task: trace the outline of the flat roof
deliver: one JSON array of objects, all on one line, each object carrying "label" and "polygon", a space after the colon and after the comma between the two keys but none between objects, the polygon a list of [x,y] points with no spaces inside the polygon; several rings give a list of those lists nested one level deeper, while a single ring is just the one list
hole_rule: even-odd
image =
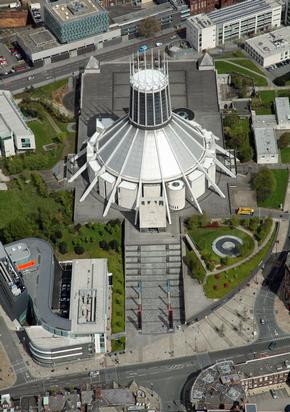
[{"label": "flat roof", "polygon": [[198,27],[202,29],[209,27],[213,25],[214,25],[213,21],[209,18],[207,14],[203,13],[200,14],[191,16],[187,20],[187,22],[189,22]]},{"label": "flat roof", "polygon": [[290,46],[290,27],[288,26],[274,31],[257,36],[246,40],[246,43],[257,52],[260,56],[267,57],[272,55],[279,54],[285,50],[289,50]]},{"label": "flat roof", "polygon": [[254,126],[254,133],[256,149],[258,155],[276,155],[278,154],[278,150],[276,138],[274,133],[274,129],[271,127],[259,128],[255,128]]},{"label": "flat roof", "polygon": [[57,335],[45,329],[40,325],[30,326],[25,328],[26,333],[27,333],[34,346],[45,349],[53,349],[66,346],[68,350],[70,346],[81,345],[91,342],[91,337],[89,336],[74,337],[74,338],[62,336]]},{"label": "flat roof", "polygon": [[275,108],[278,124],[283,123],[289,123],[290,121],[290,113],[289,98],[287,97],[276,97],[275,100]]},{"label": "flat roof", "polygon": [[50,3],[46,3],[46,8],[51,11],[54,16],[61,22],[68,22],[74,20],[80,19],[87,16],[98,13],[104,10],[99,3],[94,0],[58,0],[60,1]]},{"label": "flat roof", "polygon": [[20,136],[29,135],[33,136],[33,134],[26,124],[23,117],[14,100],[10,91],[0,90],[0,136],[6,136],[9,129],[13,132],[16,137]]},{"label": "flat roof", "polygon": [[116,17],[112,17],[114,23],[118,23],[120,25],[130,23],[144,19],[144,18],[156,15],[163,13],[167,11],[174,11],[174,9],[172,5],[168,2],[158,5],[154,5],[153,7],[141,9],[134,12],[128,13],[124,15],[120,15]]},{"label": "flat roof", "polygon": [[30,256],[30,252],[26,243],[20,242],[15,245],[6,246],[5,248],[7,253],[14,264],[25,259],[28,259]]},{"label": "flat roof", "polygon": [[272,9],[275,6],[279,7],[279,4],[274,1],[270,0],[247,0],[240,3],[217,10],[215,10],[207,14],[211,21],[216,24],[220,24],[241,19],[247,20],[248,16],[256,14],[261,13],[268,9]]},{"label": "flat roof", "polygon": [[26,51],[27,49],[30,53],[35,52],[46,50],[59,46],[59,44],[56,39],[49,30],[43,27],[37,28],[32,31],[25,31],[21,32],[21,34],[17,36],[17,40],[20,41],[20,45],[24,45]]},{"label": "flat roof", "polygon": [[244,363],[236,365],[236,369],[242,379],[249,378],[253,378],[261,376],[269,375],[277,372],[281,373],[284,371],[290,371],[290,369],[286,367],[285,362],[290,360],[290,352],[288,352],[280,355],[276,355],[264,357],[255,360],[251,360]]},{"label": "flat roof", "polygon": [[81,259],[72,261],[71,297],[70,306],[71,332],[77,334],[104,333],[106,329],[108,296],[107,259]]},{"label": "flat roof", "polygon": [[252,117],[252,123],[253,128],[264,128],[269,127],[276,128],[277,124],[275,115],[257,115]]}]

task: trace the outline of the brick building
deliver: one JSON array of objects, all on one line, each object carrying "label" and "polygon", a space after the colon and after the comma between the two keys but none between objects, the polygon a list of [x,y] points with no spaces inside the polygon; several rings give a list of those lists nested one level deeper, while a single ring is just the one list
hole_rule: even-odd
[{"label": "brick building", "polygon": [[206,13],[215,10],[213,9],[218,9],[224,7],[234,4],[242,0],[188,0],[190,8],[191,14],[193,14]]}]

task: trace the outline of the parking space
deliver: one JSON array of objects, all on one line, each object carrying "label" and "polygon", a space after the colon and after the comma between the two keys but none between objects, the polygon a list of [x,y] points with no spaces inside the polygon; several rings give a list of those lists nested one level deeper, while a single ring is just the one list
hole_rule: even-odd
[{"label": "parking space", "polygon": [[14,72],[26,70],[28,67],[25,61],[24,61],[20,52],[13,44],[8,44],[0,43],[0,75],[4,76],[8,76],[13,74]]},{"label": "parking space", "polygon": [[257,403],[257,410],[262,411],[268,412],[284,411],[286,405],[290,404],[289,395],[285,388],[281,389],[275,389],[276,399],[274,399],[269,389],[265,388],[263,393],[260,393],[249,397],[249,403]]},{"label": "parking space", "polygon": [[269,76],[272,80],[276,78],[284,75],[289,72],[290,68],[290,59],[288,59],[283,62],[279,63],[276,64],[266,68],[266,69],[269,74]]}]

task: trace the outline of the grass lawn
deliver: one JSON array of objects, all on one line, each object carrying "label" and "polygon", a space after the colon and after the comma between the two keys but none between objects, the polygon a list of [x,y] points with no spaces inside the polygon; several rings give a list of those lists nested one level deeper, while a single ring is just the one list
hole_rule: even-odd
[{"label": "grass lawn", "polygon": [[[215,61],[215,66],[219,74],[228,73],[233,73],[242,75],[252,79],[254,82],[256,86],[267,86],[267,80],[266,78],[259,75],[258,74],[256,75],[245,68],[238,67],[234,65],[229,62],[219,61]],[[238,60],[237,63],[238,65]]]},{"label": "grass lawn", "polygon": [[110,350],[113,352],[121,351],[125,349],[125,337],[122,337],[118,339],[112,339],[111,344],[112,349]]},{"label": "grass lawn", "polygon": [[[256,114],[261,115],[274,114],[273,104],[275,97],[290,97],[290,90],[270,90],[268,91],[260,91],[259,90],[257,99],[259,99],[260,103],[260,105],[255,106],[254,104],[253,108],[256,112]],[[252,102],[256,100],[254,98],[254,100]]]},{"label": "grass lawn", "polygon": [[252,253],[254,247],[254,243],[253,239],[247,234],[239,229],[227,227],[220,227],[210,228],[196,227],[189,231],[189,234],[199,250],[202,256],[207,256],[206,260],[218,265],[220,262],[220,257],[213,252],[212,248],[212,244],[215,239],[221,236],[225,235],[229,235],[236,236],[242,239],[245,245],[247,246],[246,253],[242,256],[234,258],[229,258],[226,263],[226,265],[230,265],[244,258]]},{"label": "grass lawn", "polygon": [[282,163],[290,163],[290,147],[286,147],[288,148],[284,148],[280,150],[281,155],[281,159]]},{"label": "grass lawn", "polygon": [[48,85],[37,88],[32,88],[31,90],[27,91],[15,96],[16,100],[18,98],[23,98],[27,97],[34,98],[46,98],[50,100],[53,96],[53,92],[67,85],[68,80],[67,78],[65,79],[59,80],[49,84]]},{"label": "grass lawn", "polygon": [[[254,64],[251,60],[244,58],[246,59],[232,60],[232,62],[249,69],[256,72],[256,73],[260,74],[265,77],[265,73],[259,68],[258,68],[256,64]],[[230,60],[229,62],[231,62]]]},{"label": "grass lawn", "polygon": [[248,261],[242,264],[236,268],[221,273],[216,275],[211,275],[207,277],[207,280],[204,286],[204,291],[207,297],[213,299],[222,298],[226,295],[237,286],[245,279],[249,277],[253,270],[257,267],[267,254],[270,249],[275,236],[275,229],[272,235],[267,243],[262,250]]},{"label": "grass lawn", "polygon": [[276,180],[276,188],[273,194],[267,199],[262,202],[259,202],[258,205],[260,207],[278,209],[280,208],[280,204],[284,204],[285,195],[287,187],[288,179],[288,170],[282,169],[281,170],[277,169],[272,169],[272,171]]}]

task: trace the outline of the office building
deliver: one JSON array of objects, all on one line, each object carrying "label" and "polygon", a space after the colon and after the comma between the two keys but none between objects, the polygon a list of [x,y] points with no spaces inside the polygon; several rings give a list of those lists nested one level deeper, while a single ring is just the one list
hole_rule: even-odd
[{"label": "office building", "polygon": [[288,59],[290,59],[290,27],[284,27],[277,30],[264,34],[258,36],[254,38],[246,40],[245,45],[245,49],[251,57],[255,59],[261,66],[266,67],[279,63]]},{"label": "office building", "polygon": [[41,27],[33,30],[22,32],[16,35],[17,42],[23,53],[33,66],[40,67],[46,64],[53,63],[73,57],[92,52],[98,49],[112,45],[121,42],[121,30],[115,27],[103,33],[77,40],[67,44],[60,44],[54,36],[45,28]]},{"label": "office building", "polygon": [[213,133],[204,129],[197,122],[187,120],[172,111],[168,75],[168,63],[149,53],[141,62],[138,58],[130,63],[130,88],[129,113],[105,129],[100,120],[96,121],[96,132],[89,138],[87,147],[76,156],[73,161],[82,156],[86,157],[86,163],[71,177],[71,182],[86,170],[91,181],[80,199],[82,203],[95,187],[106,202],[103,216],[106,216],[112,204],[116,203],[123,208],[135,210],[135,219],[139,218],[139,228],[166,228],[166,218],[171,223],[170,211],[180,210],[185,207],[186,198],[191,199],[198,211],[202,212],[198,199],[210,187],[221,196],[225,197],[216,182],[216,168],[221,168],[228,176],[235,177],[234,173],[217,158],[218,153],[234,161],[233,156],[217,144],[217,138]]},{"label": "office building", "polygon": [[59,263],[54,256],[52,248],[45,240],[34,238],[29,238],[4,246],[0,242],[0,278],[1,286],[0,300],[10,318],[28,326],[23,326],[26,334],[26,345],[32,356],[37,362],[47,366],[61,362],[89,357],[107,350],[106,331],[110,324],[110,316],[108,308],[108,272],[106,259],[81,259]]},{"label": "office building", "polygon": [[109,28],[109,18],[108,13],[96,0],[60,0],[55,2],[46,2],[44,5],[44,20],[46,25],[49,29],[56,37],[60,43],[68,43],[101,33],[107,32]]},{"label": "office building", "polygon": [[5,157],[9,157],[19,153],[23,153],[29,150],[33,150],[36,148],[34,134],[27,125],[21,112],[18,108],[10,92],[5,90],[0,90],[0,143],[1,155]]},{"label": "office building", "polygon": [[272,0],[246,0],[246,1],[218,10],[213,11],[207,14],[201,14],[191,17],[186,21],[187,39],[195,50],[201,51],[205,48],[209,49],[233,40],[255,34],[259,32],[279,27],[281,24],[281,17],[282,5]]}]

